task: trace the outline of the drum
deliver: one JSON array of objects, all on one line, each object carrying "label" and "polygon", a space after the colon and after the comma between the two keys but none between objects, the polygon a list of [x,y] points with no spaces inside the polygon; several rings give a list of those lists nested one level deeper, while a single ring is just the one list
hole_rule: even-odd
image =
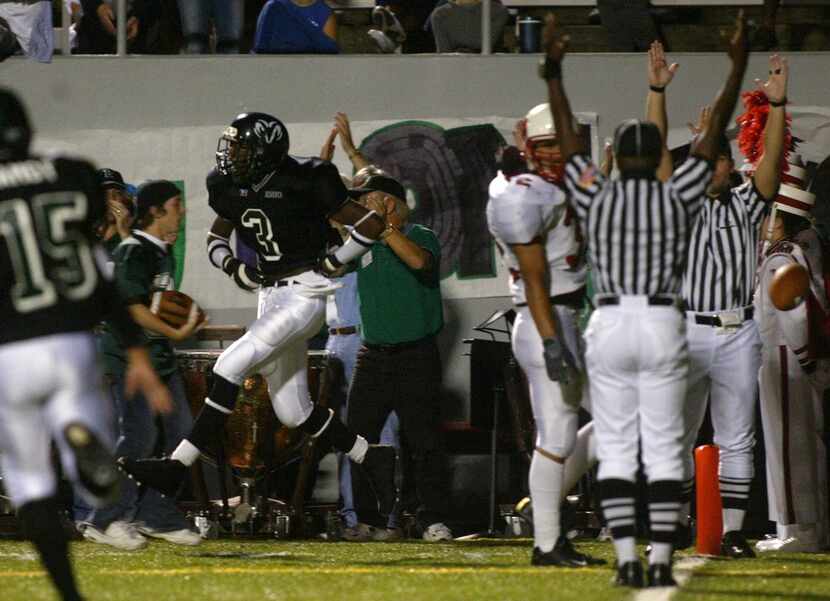
[{"label": "drum", "polygon": [[[286,428],[279,423],[272,408],[266,381],[260,374],[247,377],[241,386],[234,411],[227,420],[225,429],[224,446],[228,464],[238,470],[248,473],[255,473],[269,465],[278,466],[297,457],[301,451],[302,434],[299,430]],[[204,350],[185,350],[177,351],[178,364],[185,384],[189,406],[194,417],[200,412],[212,384],[213,367],[222,351],[221,349]],[[325,351],[309,351],[308,364],[308,384],[312,402],[319,403],[321,386],[324,382],[329,354]]]}]

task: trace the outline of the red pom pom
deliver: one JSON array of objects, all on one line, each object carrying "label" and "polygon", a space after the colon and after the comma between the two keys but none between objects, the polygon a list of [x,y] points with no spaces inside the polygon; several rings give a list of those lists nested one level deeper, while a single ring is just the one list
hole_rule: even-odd
[{"label": "red pom pom", "polygon": [[[746,111],[735,119],[741,129],[737,138],[740,151],[749,162],[755,167],[763,155],[764,147],[764,131],[769,113],[769,100],[763,90],[757,90],[750,92],[742,93],[742,101]],[[781,171],[785,173],[788,169],[787,158],[792,148],[792,136],[790,130],[791,117],[787,114],[785,126],[784,150],[781,160]]]}]

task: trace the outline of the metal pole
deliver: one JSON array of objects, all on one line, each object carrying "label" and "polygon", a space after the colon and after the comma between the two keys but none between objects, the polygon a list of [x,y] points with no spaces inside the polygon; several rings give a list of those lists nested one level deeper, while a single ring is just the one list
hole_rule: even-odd
[{"label": "metal pole", "polygon": [[117,12],[116,16],[117,22],[117,55],[123,57],[127,55],[127,34],[126,30],[127,12],[127,0],[117,0]]},{"label": "metal pole", "polygon": [[491,33],[491,0],[482,0],[482,42],[481,46],[483,55],[488,55],[492,54]]},{"label": "metal pole", "polygon": [[62,2],[61,13],[61,37],[60,44],[62,51],[62,53],[65,57],[71,53],[70,42],[70,36],[71,14],[65,2]]}]

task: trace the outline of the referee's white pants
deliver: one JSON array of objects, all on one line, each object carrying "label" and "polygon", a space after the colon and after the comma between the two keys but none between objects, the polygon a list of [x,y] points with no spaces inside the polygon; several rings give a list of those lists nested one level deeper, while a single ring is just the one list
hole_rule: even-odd
[{"label": "referee's white pants", "polygon": [[301,274],[288,286],[264,288],[260,293],[258,312],[259,317],[250,326],[247,332],[220,355],[213,372],[232,382],[240,385],[247,375],[259,373],[267,380],[273,408],[281,423],[290,428],[297,427],[307,419],[313,409],[307,383],[307,340],[319,332],[323,325],[325,316],[326,297],[340,286],[316,274]]},{"label": "referee's white pants", "polygon": [[640,447],[648,481],[680,480],[682,472],[682,439],[683,430],[682,405],[685,397],[688,366],[685,317],[675,307],[649,306],[645,297],[621,297],[619,305],[600,307],[593,313],[585,336],[587,345],[586,357],[599,462],[599,478],[635,481]]},{"label": "referee's white pants", "polygon": [[690,317],[687,328],[690,362],[687,394],[684,409],[684,461],[683,480],[690,480],[694,477],[693,447],[705,416],[708,399],[714,432],[714,442],[719,448],[720,456],[719,475],[730,479],[745,480],[754,478],[753,451],[755,440],[755,408],[761,352],[761,344],[757,323],[752,320],[745,321],[740,327],[728,329],[695,324]]},{"label": "referee's white pants", "polygon": [[[564,459],[573,452],[577,434],[579,407],[583,399],[583,376],[564,386],[550,380],[547,373],[543,356],[543,343],[528,307],[519,307],[512,333],[512,345],[513,351],[528,380],[531,404],[537,431],[536,447]],[[558,305],[554,307],[558,335],[582,367],[583,345],[578,328],[576,310]]]},{"label": "referee's white pants", "polygon": [[42,337],[0,345],[0,469],[5,479],[5,489],[15,507],[54,496],[57,491],[57,482],[51,460],[51,440],[57,444],[63,469],[89,503],[96,507],[100,506],[99,501],[78,483],[74,456],[64,438],[63,430],[69,423],[80,422],[94,432],[105,445],[112,448],[112,404],[103,393],[103,381],[97,362],[97,355],[93,337],[91,333],[70,333]]}]

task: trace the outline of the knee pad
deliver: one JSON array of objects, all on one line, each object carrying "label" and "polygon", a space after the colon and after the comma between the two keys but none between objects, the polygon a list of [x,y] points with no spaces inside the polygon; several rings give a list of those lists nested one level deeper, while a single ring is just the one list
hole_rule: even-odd
[{"label": "knee pad", "polygon": [[249,331],[220,355],[213,369],[214,373],[237,385],[241,385],[246,375],[256,366],[266,360],[275,349]]},{"label": "knee pad", "polygon": [[[285,426],[289,428],[297,428],[308,419],[315,407],[310,399],[305,399],[305,403],[301,398],[298,403],[296,395],[284,395],[281,391],[272,397],[272,406],[279,421]],[[327,409],[325,414],[329,415]]]}]

